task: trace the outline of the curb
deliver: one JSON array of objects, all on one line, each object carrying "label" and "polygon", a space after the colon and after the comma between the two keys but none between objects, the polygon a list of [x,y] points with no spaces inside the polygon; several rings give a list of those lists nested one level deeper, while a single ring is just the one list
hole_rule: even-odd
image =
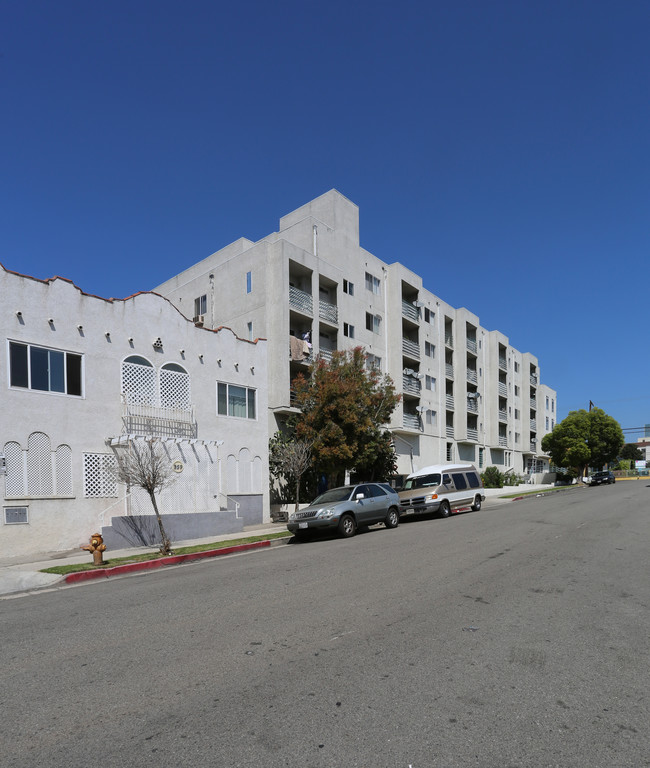
[{"label": "curb", "polygon": [[168,566],[194,561],[221,556],[238,552],[271,547],[271,539],[257,542],[230,546],[217,549],[181,555],[173,555],[152,560],[109,567],[91,571],[83,571],[67,574],[62,578],[66,584],[73,584],[103,578],[108,578],[141,571],[153,570]]}]

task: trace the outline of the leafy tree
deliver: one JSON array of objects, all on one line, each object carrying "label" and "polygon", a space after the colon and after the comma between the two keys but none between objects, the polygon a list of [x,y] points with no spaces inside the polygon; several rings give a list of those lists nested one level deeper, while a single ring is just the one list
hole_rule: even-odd
[{"label": "leafy tree", "polygon": [[278,431],[269,442],[269,463],[271,476],[278,482],[284,481],[287,485],[293,485],[295,492],[295,508],[297,513],[299,505],[301,488],[301,481],[306,472],[310,469],[312,462],[312,444],[305,440],[296,440]]},{"label": "leafy tree", "polygon": [[549,454],[553,463],[557,466],[575,470],[578,477],[582,477],[589,466],[600,468],[617,457],[624,443],[624,437],[619,423],[600,408],[595,408],[589,411],[583,409],[570,412],[566,418],[555,426],[552,432],[545,435],[542,440],[542,449]]},{"label": "leafy tree", "polygon": [[313,466],[319,474],[326,474],[332,484],[340,484],[345,471],[354,469],[357,475],[365,480],[384,479],[396,471],[396,458],[390,431],[385,428],[399,400],[391,379],[366,365],[366,354],[360,346],[352,350],[334,352],[330,362],[318,356],[310,368],[309,377],[298,376],[294,382],[295,402],[301,411],[295,422],[296,439],[308,442],[312,447]]},{"label": "leafy tree", "polygon": [[167,534],[157,505],[156,494],[172,484],[175,480],[175,476],[170,459],[160,442],[149,439],[142,442],[131,441],[127,451],[117,451],[117,466],[114,471],[116,479],[130,486],[136,486],[145,490],[149,495],[157,521],[161,540],[159,546],[161,554],[166,555],[172,554],[171,542]]},{"label": "leafy tree", "polygon": [[640,460],[644,459],[644,453],[637,447],[633,444],[628,444],[624,445],[619,454],[618,458],[633,461]]}]

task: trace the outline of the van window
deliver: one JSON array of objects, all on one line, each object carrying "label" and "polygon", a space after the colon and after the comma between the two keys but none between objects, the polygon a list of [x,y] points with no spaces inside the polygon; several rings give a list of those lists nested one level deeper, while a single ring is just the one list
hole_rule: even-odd
[{"label": "van window", "polygon": [[466,476],[469,483],[470,488],[476,488],[480,487],[480,482],[478,477],[476,473],[472,472],[468,472]]},{"label": "van window", "polygon": [[451,479],[450,475],[445,473],[443,476],[442,480],[442,484],[445,485],[451,485]]},{"label": "van window", "polygon": [[456,489],[459,490],[467,488],[467,483],[464,474],[460,473],[453,473],[452,475]]},{"label": "van window", "polygon": [[404,490],[409,490],[440,485],[440,474],[435,474],[423,475],[407,479],[404,486]]}]

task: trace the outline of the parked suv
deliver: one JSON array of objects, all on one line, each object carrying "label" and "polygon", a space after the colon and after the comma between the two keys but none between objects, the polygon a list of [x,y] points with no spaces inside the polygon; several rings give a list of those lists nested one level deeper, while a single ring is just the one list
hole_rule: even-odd
[{"label": "parked suv", "polygon": [[298,536],[305,535],[308,531],[321,530],[335,530],[343,537],[353,536],[359,527],[382,523],[388,528],[395,528],[399,524],[400,504],[398,495],[387,483],[364,483],[331,489],[319,496],[306,508],[290,514],[287,529]]},{"label": "parked suv", "polygon": [[613,472],[607,471],[600,471],[592,473],[588,480],[588,484],[591,486],[602,484],[608,484],[615,483],[615,477]]}]

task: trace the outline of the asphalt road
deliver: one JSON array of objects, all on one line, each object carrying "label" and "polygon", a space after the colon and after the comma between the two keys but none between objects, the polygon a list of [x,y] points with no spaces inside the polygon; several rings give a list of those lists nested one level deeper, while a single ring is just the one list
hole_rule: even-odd
[{"label": "asphalt road", "polygon": [[613,768],[650,766],[650,584],[648,563],[650,486],[636,481],[490,507],[450,518],[405,522],[396,530],[375,529],[349,540],[321,540],[124,578],[0,601],[0,762],[3,767],[182,766],[423,768],[460,766]]}]

